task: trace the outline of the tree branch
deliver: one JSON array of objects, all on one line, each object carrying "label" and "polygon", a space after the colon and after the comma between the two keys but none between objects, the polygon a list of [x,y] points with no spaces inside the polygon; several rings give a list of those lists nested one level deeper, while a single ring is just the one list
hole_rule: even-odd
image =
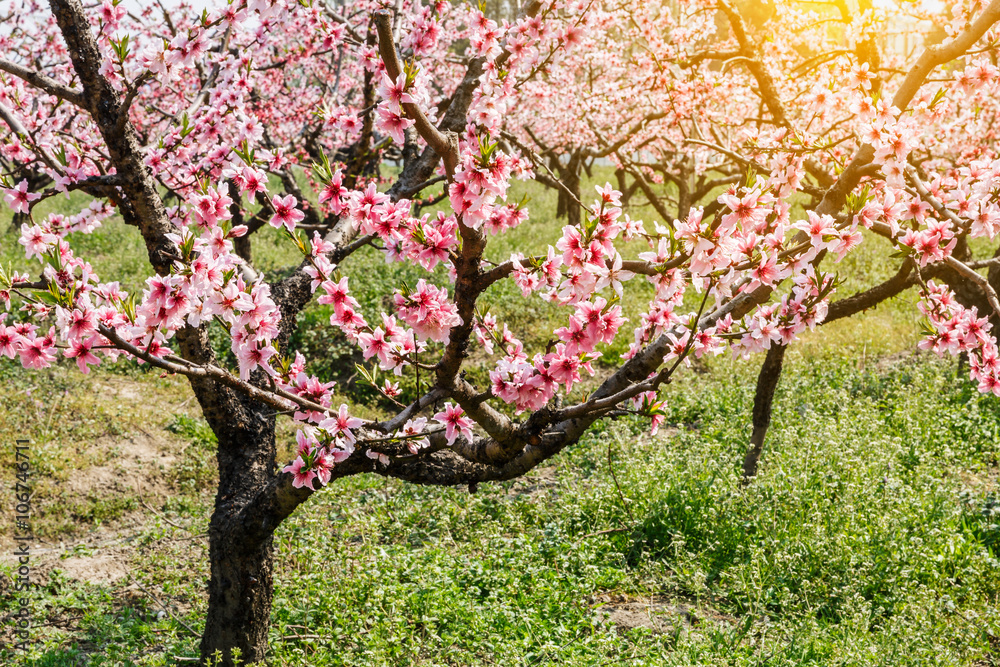
[{"label": "tree branch", "polygon": [[[450,179],[458,163],[458,134],[447,130],[441,131],[431,123],[416,103],[403,103],[402,107],[407,116],[413,120],[416,131],[444,162],[446,172]],[[389,10],[379,10],[374,13],[373,18],[378,37],[380,55],[385,65],[387,75],[394,84],[403,73],[393,38],[392,16]]]},{"label": "tree branch", "polygon": [[81,108],[85,108],[83,92],[60,83],[49,77],[37,73],[6,59],[0,58],[0,70],[18,77],[34,87]]}]

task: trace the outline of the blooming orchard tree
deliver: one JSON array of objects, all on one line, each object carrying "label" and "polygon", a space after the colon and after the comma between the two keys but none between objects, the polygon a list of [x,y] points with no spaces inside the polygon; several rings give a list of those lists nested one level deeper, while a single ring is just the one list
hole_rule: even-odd
[{"label": "blooming orchard tree", "polygon": [[[816,3],[735,3],[682,3],[669,12],[655,4],[590,12],[592,23],[556,72],[524,82],[522,94],[535,103],[518,105],[506,118],[505,137],[532,159],[538,179],[580,206],[579,174],[588,159],[606,158],[613,163],[624,200],[631,199],[633,217],[647,204],[661,220],[685,221],[694,213],[706,221],[744,206],[750,216],[765,189],[747,186],[746,173],[766,175],[771,183],[794,189],[808,220],[791,225],[814,238],[825,266],[837,262],[870,232],[891,244],[898,270],[894,278],[833,304],[821,325],[860,312],[917,285],[930,296],[932,278],[950,287],[974,322],[988,316],[993,327],[1000,325],[993,302],[1000,283],[996,234],[996,210],[989,195],[970,199],[970,175],[995,159],[994,136],[996,69],[991,60],[995,40],[991,33],[968,57],[959,59],[953,44],[931,48],[910,72],[909,55],[895,50],[886,35],[918,26],[930,43],[962,34],[983,11],[983,3],[953,3],[949,14],[937,3],[883,4],[835,2],[816,12]],[[779,377],[788,337],[769,335],[757,340],[768,353],[760,375],[754,409],[754,432],[743,470],[752,478],[770,419],[770,402]],[[924,345],[940,352],[959,352],[946,332],[943,345],[933,337]],[[971,371],[983,391],[996,391],[995,375]],[[773,254],[764,248],[757,258],[761,270],[770,271]],[[755,249],[766,236],[741,240]],[[940,333],[942,322],[928,315],[928,324]],[[855,220],[839,210],[849,201]],[[969,270],[989,267],[988,279]],[[843,194],[860,184],[864,187],[845,200]],[[813,215],[823,205],[831,217]]]},{"label": "blooming orchard tree", "polygon": [[[989,316],[1000,311],[996,293],[968,248],[998,232],[1000,167],[991,134],[997,76],[992,27],[1000,17],[1000,1],[956,3],[945,40],[910,63],[880,55],[876,38],[892,9],[840,5],[840,29],[794,2],[772,4],[765,43],[731,3],[706,0],[668,3],[528,2],[513,21],[497,21],[473,6],[400,1],[392,11],[364,1],[340,7],[269,0],[241,0],[198,14],[185,9],[133,16],[111,0],[86,10],[78,0],[51,0],[49,12],[31,3],[5,3],[0,86],[5,203],[18,215],[26,263],[0,272],[0,296],[8,311],[0,325],[0,353],[34,370],[71,358],[82,370],[120,357],[187,377],[218,442],[219,486],[210,528],[211,581],[202,656],[238,649],[253,662],[264,658],[272,589],[272,535],[278,525],[333,479],[369,472],[423,484],[468,485],[517,477],[574,443],[596,420],[635,412],[661,423],[659,389],[691,355],[768,353],[758,398],[769,406],[785,346],[824,321],[858,312],[915,283],[922,289],[921,309],[933,329],[924,346],[966,356],[979,389],[1000,394],[1000,362]],[[314,297],[369,364],[392,377],[423,372],[432,385],[409,396],[394,380],[374,384],[399,410],[383,421],[362,420],[341,404],[289,342],[296,316]],[[531,222],[530,210],[507,198],[512,180],[541,175],[566,194],[578,213],[553,245],[525,249],[500,263],[485,260],[488,239]],[[142,235],[153,271],[141,293],[130,294],[75,253],[72,239],[95,231],[114,212]],[[349,256],[366,245],[428,271],[426,278],[387,295],[388,310],[367,319],[352,293]],[[526,349],[517,331],[487,312],[488,289],[504,280],[562,309],[564,319],[541,349]],[[642,193],[660,219],[646,225],[623,211],[622,192],[605,184],[592,201],[550,168],[566,153],[613,161],[625,190]],[[837,283],[823,262],[837,262],[871,236],[902,264],[896,278],[853,297],[831,302]],[[286,277],[269,283],[254,267],[250,239],[265,224],[277,228],[303,259]],[[74,216],[34,214],[38,201],[83,189],[94,201]],[[279,414],[295,421],[297,457],[277,463],[274,422]],[[586,384],[595,363],[620,336],[632,342],[599,387]],[[473,340],[494,357],[487,386],[477,386],[464,375]],[[229,367],[209,345],[209,326],[223,328],[236,361]],[[649,295],[644,311],[628,323],[620,301],[626,289]],[[445,212],[419,215],[417,204],[441,185]],[[397,158],[403,169],[387,189],[379,189],[379,164]],[[295,178],[306,172],[320,204],[310,208]],[[448,281],[431,280],[436,266],[447,266]],[[957,298],[948,285],[962,285],[971,296]]]}]

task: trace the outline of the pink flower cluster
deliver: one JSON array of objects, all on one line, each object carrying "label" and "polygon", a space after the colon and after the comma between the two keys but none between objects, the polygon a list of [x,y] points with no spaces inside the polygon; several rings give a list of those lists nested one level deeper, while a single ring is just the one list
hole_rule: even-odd
[{"label": "pink flower cluster", "polygon": [[393,370],[396,375],[400,375],[404,366],[418,353],[425,349],[425,344],[416,341],[414,337],[414,330],[401,327],[396,321],[395,317],[382,313],[382,325],[370,331],[361,332],[358,336],[358,342],[362,350],[364,359],[368,360],[374,357],[378,359],[380,368],[384,370]]},{"label": "pink flower cluster", "polygon": [[[19,357],[23,367],[27,369],[42,369],[52,364],[56,360],[55,347],[56,336],[55,327],[51,328],[44,336],[37,336],[38,327],[30,323],[19,323],[9,326],[4,326],[5,314],[0,316],[0,355],[10,358]],[[88,363],[99,363],[98,359],[89,362],[89,348],[83,353],[84,359],[78,362],[82,370],[86,373]]]},{"label": "pink flower cluster", "polygon": [[365,189],[349,193],[340,186],[342,176],[338,170],[323,191],[321,201],[328,202],[334,212],[346,210],[354,223],[362,233],[376,236],[382,240],[387,261],[412,261],[430,271],[439,263],[450,261],[452,249],[457,245],[457,234],[458,226],[454,215],[439,213],[434,216],[425,215],[417,219],[410,215],[411,201],[404,199],[392,203],[387,195],[379,193],[374,183],[370,183]]},{"label": "pink flower cluster", "polygon": [[564,385],[567,392],[571,391],[574,384],[581,381],[581,370],[585,370],[592,376],[594,372],[591,362],[599,357],[599,353],[575,351],[571,353],[565,343],[558,343],[551,352],[544,355],[538,352],[530,362],[524,352],[522,343],[513,337],[505,325],[503,333],[498,340],[507,353],[498,362],[494,370],[490,372],[492,394],[508,403],[513,404],[518,412],[541,409],[551,400],[560,385]]},{"label": "pink flower cluster", "polygon": [[345,276],[335,283],[330,280],[325,280],[320,285],[325,293],[318,297],[318,304],[334,305],[334,312],[331,316],[331,324],[338,327],[352,340],[357,340],[360,333],[367,325],[363,317],[358,311],[359,305],[356,299],[348,293],[348,277]]},{"label": "pink flower cluster", "polygon": [[946,286],[929,281],[926,290],[921,292],[921,300],[917,307],[928,319],[932,330],[918,345],[919,349],[932,350],[941,357],[946,353],[954,355],[964,352],[968,354],[970,378],[977,383],[979,391],[1000,396],[1000,352],[995,338],[989,334],[992,325],[985,316],[980,318],[975,307],[968,309],[958,303],[952,291]]},{"label": "pink flower cluster", "polygon": [[900,240],[901,244],[910,248],[922,268],[930,262],[940,261],[951,254],[958,241],[949,221],[930,219],[927,223],[925,229],[921,230],[907,229]]},{"label": "pink flower cluster", "polygon": [[341,406],[338,416],[325,420],[317,427],[306,426],[296,432],[297,456],[292,462],[283,468],[282,472],[292,474],[292,487],[314,489],[315,480],[322,486],[329,482],[335,465],[349,457],[354,451],[354,437],[350,429],[359,427],[362,422],[347,417],[346,406]]},{"label": "pink flower cluster", "polygon": [[412,292],[400,291],[395,292],[393,299],[396,310],[402,320],[411,326],[421,340],[428,340],[448,344],[450,328],[462,324],[456,305],[448,299],[447,291],[420,279]]},{"label": "pink flower cluster", "polygon": [[524,178],[530,173],[526,164],[516,157],[510,156],[494,146],[478,146],[471,139],[461,145],[461,159],[452,183],[448,187],[449,200],[456,216],[466,225],[476,230],[485,225],[492,229],[514,227],[521,221],[519,216],[509,223],[510,210],[504,211],[494,220],[496,199],[505,200],[511,177],[515,175]]},{"label": "pink flower cluster", "polygon": [[597,297],[592,301],[576,303],[576,311],[569,319],[569,326],[556,329],[554,334],[566,344],[566,350],[568,354],[591,353],[598,343],[611,343],[617,335],[618,330],[626,320],[622,315],[621,305],[611,305],[603,297]]},{"label": "pink flower cluster", "polygon": [[521,290],[523,296],[528,297],[531,293],[544,287],[553,288],[557,286],[561,277],[560,269],[562,262],[561,258],[556,253],[553,247],[549,245],[547,257],[541,260],[537,260],[533,258],[526,258],[520,253],[513,254],[510,259],[512,266],[512,279]]},{"label": "pink flower cluster", "polygon": [[297,421],[318,424],[325,418],[326,414],[332,403],[332,389],[336,382],[330,382],[324,383],[314,376],[308,375],[305,371],[306,360],[301,353],[296,352],[295,359],[286,367],[282,366],[274,378],[276,385],[283,390],[320,406],[323,410],[298,409],[292,416]]},{"label": "pink flower cluster", "polygon": [[633,340],[627,352],[623,355],[625,359],[630,359],[649,343],[681,323],[681,318],[675,313],[676,309],[682,305],[685,292],[683,278],[680,271],[672,269],[659,274],[660,280],[656,283],[657,291],[642,315],[640,324],[633,329]]},{"label": "pink flower cluster", "polygon": [[406,76],[401,74],[394,83],[387,74],[383,69],[381,73],[381,80],[377,92],[383,101],[376,107],[376,128],[393,139],[399,146],[405,142],[405,130],[413,126],[415,121],[406,116],[401,104],[414,104],[416,101],[413,96],[406,92],[407,81]]}]

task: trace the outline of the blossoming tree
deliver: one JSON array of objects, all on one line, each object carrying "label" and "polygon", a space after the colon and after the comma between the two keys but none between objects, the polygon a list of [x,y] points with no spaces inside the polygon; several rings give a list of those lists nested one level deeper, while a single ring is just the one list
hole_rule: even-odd
[{"label": "blossoming tree", "polygon": [[[986,308],[1000,313],[994,289],[967,252],[968,241],[995,237],[1000,220],[995,191],[1000,169],[989,135],[964,136],[962,128],[995,107],[992,26],[1000,17],[1000,1],[957,3],[946,41],[907,63],[882,66],[871,34],[886,17],[873,10],[845,14],[846,31],[791,30],[809,17],[792,2],[778,5],[765,49],[730,3],[701,0],[644,5],[531,0],[513,21],[496,21],[475,7],[400,1],[392,11],[364,1],[338,8],[273,0],[237,0],[210,11],[130,14],[111,0],[89,10],[77,0],[51,0],[50,7],[0,8],[14,27],[0,38],[0,111],[5,202],[20,216],[25,265],[0,272],[0,353],[33,370],[70,358],[85,372],[105,360],[124,358],[187,377],[218,442],[219,486],[209,534],[211,574],[202,656],[238,649],[251,662],[264,659],[272,590],[272,535],[280,523],[336,478],[368,472],[422,484],[467,485],[518,477],[572,444],[597,420],[635,412],[660,423],[658,390],[691,355],[772,353],[830,317],[850,315],[915,282],[922,288],[921,308],[935,329],[925,344],[941,352],[966,353],[978,388],[1000,394],[1000,363]],[[527,248],[501,263],[484,259],[488,239],[530,222],[530,210],[508,201],[509,184],[546,168],[532,147],[570,145],[581,154],[606,157],[653,204],[659,221],[647,226],[622,210],[621,192],[606,184],[592,203],[553,173],[550,184],[568,190],[580,213],[551,247]],[[388,380],[378,390],[399,409],[381,422],[354,417],[289,342],[296,315],[312,300],[332,306],[331,326],[343,332],[371,365],[395,376],[422,371],[432,385],[410,396]],[[128,294],[75,253],[71,239],[94,231],[115,211],[142,236],[153,272],[141,294]],[[394,291],[388,311],[366,318],[351,291],[348,256],[366,245],[428,271],[427,278]],[[566,315],[542,349],[526,349],[518,334],[484,308],[491,286],[511,280],[527,299],[546,299]],[[841,260],[869,235],[903,258],[895,281],[832,304],[836,283],[822,261]],[[303,258],[283,279],[269,282],[254,268],[249,239],[266,224],[278,229]],[[72,217],[34,215],[38,201],[83,189],[94,201]],[[632,343],[600,386],[587,385],[594,361],[621,335]],[[820,86],[812,88],[794,75],[804,39],[819,45]],[[295,460],[276,462],[275,421],[279,414],[297,423]],[[464,375],[473,341],[494,357],[487,386],[477,386]],[[971,305],[931,278],[948,271],[975,288],[984,305]],[[620,299],[626,289],[647,291],[648,304],[628,328]],[[229,368],[208,343],[212,324],[225,330],[236,362]],[[417,216],[414,203],[441,184],[447,210]],[[403,165],[388,189],[378,188],[378,165],[389,154]],[[319,195],[319,208],[308,206],[296,180],[305,168]],[[448,281],[431,280],[436,266],[447,266]]]},{"label": "blossoming tree", "polygon": [[[997,248],[988,243],[995,233],[993,200],[970,200],[963,165],[992,158],[994,105],[991,99],[997,73],[990,59],[993,37],[981,53],[944,65],[947,78],[919,88],[906,114],[903,95],[913,96],[915,79],[898,94],[900,105],[889,102],[887,84],[907,69],[908,55],[895,49],[885,35],[919,26],[929,42],[960,34],[983,9],[982,5],[958,3],[949,16],[937,2],[874,6],[862,2],[854,13],[846,2],[828,3],[819,11],[809,3],[683,3],[668,15],[654,4],[598,15],[599,30],[586,30],[558,73],[525,82],[523,95],[535,102],[507,116],[504,136],[533,160],[537,179],[579,204],[581,160],[608,159],[615,167],[620,191],[638,197],[630,211],[635,218],[645,204],[661,220],[686,220],[695,208],[708,220],[722,209],[757,208],[760,188],[740,187],[749,171],[792,182],[802,208],[816,212],[845,166],[867,140],[875,154],[861,153],[843,183],[863,181],[865,198],[853,201],[869,218],[879,202],[890,230],[864,222],[816,255],[818,261],[834,250],[838,262],[861,238],[866,227],[900,252],[894,277],[833,304],[822,325],[863,311],[912,287],[924,287],[931,277],[950,287],[961,305],[1000,324],[990,300],[1000,284]],[[754,407],[754,429],[743,470],[752,478],[770,419],[770,406],[789,339],[764,336],[758,341],[767,352],[758,383]],[[823,226],[848,220],[841,211],[828,218],[811,218],[809,234],[823,234]],[[941,237],[924,226],[928,217],[949,220]],[[930,339],[924,346],[954,352],[957,348],[946,333],[943,346]],[[972,373],[984,391],[995,391],[991,378]],[[889,163],[885,179],[873,178],[872,169]],[[938,62],[950,58],[929,50],[925,58]],[[964,270],[989,268],[988,280]],[[913,230],[901,238],[899,226],[909,223]],[[567,99],[563,92],[575,86],[576,94]],[[945,254],[968,265],[956,267]],[[962,210],[963,224],[951,214]]]}]

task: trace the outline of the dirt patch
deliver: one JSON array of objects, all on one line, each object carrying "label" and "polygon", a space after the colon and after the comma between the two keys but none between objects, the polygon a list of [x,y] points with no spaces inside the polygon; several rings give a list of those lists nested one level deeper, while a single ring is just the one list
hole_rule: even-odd
[{"label": "dirt patch", "polygon": [[121,401],[128,406],[147,410],[156,406],[150,404],[150,393],[162,394],[164,387],[162,383],[149,383],[121,377],[107,376],[100,381],[95,381],[94,389],[109,397],[113,397]]},{"label": "dirt patch", "polygon": [[93,447],[98,450],[110,452],[121,458],[122,465],[147,464],[152,463],[162,465],[169,465],[174,461],[173,448],[165,436],[159,436],[143,431],[125,437],[115,438],[100,438]]},{"label": "dirt patch", "polygon": [[[164,504],[175,495],[176,462],[180,460],[184,442],[168,433],[149,432],[140,429],[126,436],[103,436],[83,447],[76,447],[65,453],[70,462],[53,474],[38,474],[33,481],[33,527],[39,547],[47,548],[59,543],[70,543],[92,536],[96,530],[118,530],[135,528],[148,522],[153,514],[163,512]],[[0,530],[0,550],[13,544],[13,530]]]},{"label": "dirt patch", "polygon": [[[124,533],[109,529],[100,529],[83,539],[71,543],[61,542],[54,544],[40,539],[30,547],[32,576],[37,581],[45,581],[54,570],[59,570],[70,580],[96,584],[112,584],[126,578],[130,570],[129,563],[132,550]],[[0,561],[12,565],[16,558],[11,550],[4,550],[0,555]]]},{"label": "dirt patch", "polygon": [[864,370],[869,363],[876,372],[885,372],[902,365],[911,364],[922,359],[927,358],[928,355],[917,348],[904,350],[872,359],[863,359],[859,360],[858,365],[859,370]]},{"label": "dirt patch", "polygon": [[981,494],[996,493],[1000,484],[1000,469],[991,467],[983,471],[975,472],[964,470],[957,471],[956,475],[963,487],[976,494]]},{"label": "dirt patch", "polygon": [[123,437],[105,437],[98,440],[83,453],[101,464],[71,472],[70,477],[59,487],[62,497],[80,497],[102,496],[110,493],[137,492],[148,498],[164,496],[170,494],[170,486],[166,474],[175,460],[172,443],[165,437],[141,432]]},{"label": "dirt patch", "polygon": [[107,584],[114,583],[128,576],[129,569],[126,554],[103,553],[99,555],[70,557],[49,563],[51,569],[60,569],[68,579],[94,584]]},{"label": "dirt patch", "polygon": [[[661,425],[656,435],[648,435],[648,440],[652,442],[672,440],[682,432],[682,429],[675,425]],[[685,425],[685,430],[691,431],[698,430],[694,425]]]},{"label": "dirt patch", "polygon": [[533,471],[531,475],[516,479],[511,486],[507,494],[511,499],[517,499],[523,497],[534,499],[540,495],[558,494],[558,489],[561,485],[557,477],[557,467],[551,466]]},{"label": "dirt patch", "polygon": [[686,629],[707,625],[732,625],[736,623],[735,618],[716,611],[704,605],[683,600],[660,597],[642,598],[629,597],[624,595],[606,595],[592,598],[591,602],[596,616],[602,624],[614,626],[619,634],[624,634],[636,629],[645,629],[657,634],[678,634]]},{"label": "dirt patch", "polygon": [[60,486],[60,490],[66,495],[84,497],[93,490],[98,489],[104,491],[116,488],[118,474],[112,466],[95,466],[79,471],[74,471],[69,479]]}]

